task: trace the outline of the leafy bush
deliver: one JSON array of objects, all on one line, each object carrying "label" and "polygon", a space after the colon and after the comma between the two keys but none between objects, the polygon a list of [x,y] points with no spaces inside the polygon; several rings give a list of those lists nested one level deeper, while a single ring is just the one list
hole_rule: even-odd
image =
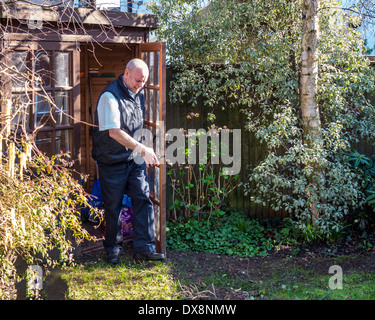
[{"label": "leafy bush", "polygon": [[[72,261],[73,240],[79,243],[82,239],[90,237],[86,230],[82,229],[79,210],[79,206],[88,206],[86,194],[81,185],[73,176],[73,163],[69,161],[69,154],[62,154],[49,158],[39,152],[32,139],[23,140],[11,136],[1,139],[0,144],[2,148],[0,156],[0,204],[0,294],[1,298],[7,298],[2,291],[2,287],[7,286],[10,280],[16,278],[15,260],[19,257],[25,260],[28,265],[42,263],[49,266],[58,262],[67,263]],[[54,249],[58,249],[59,255],[57,259],[52,253]]]},{"label": "leafy bush", "polygon": [[349,163],[353,170],[358,176],[361,183],[362,192],[363,196],[363,206],[356,211],[356,215],[353,216],[354,224],[358,226],[360,230],[364,231],[370,223],[370,221],[374,221],[375,203],[375,156],[369,157],[365,155],[360,153],[356,150],[354,150],[345,156],[345,160]]},{"label": "leafy bush", "polygon": [[[179,163],[169,164],[167,174],[170,178],[171,184],[173,190],[172,197],[173,204],[170,208],[173,214],[174,220],[179,216],[186,218],[191,218],[196,213],[199,221],[199,215],[206,215],[219,217],[225,214],[223,208],[229,204],[229,194],[235,189],[238,184],[238,175],[227,175],[223,173],[222,168],[221,151],[222,142],[215,146],[214,142],[210,139],[207,143],[207,148],[205,156],[204,154],[205,161],[201,161],[191,164],[188,160],[193,147],[189,143],[190,139],[186,139],[186,145],[182,146],[184,157],[184,163]],[[187,138],[191,134],[195,140],[200,135],[206,134],[201,132],[195,133],[188,133],[186,130],[184,133]],[[210,133],[218,135],[221,129],[212,124]],[[215,152],[217,152],[216,156],[220,159],[219,164],[213,164],[211,155]],[[199,139],[194,145],[194,148],[199,148]]]},{"label": "leafy bush", "polygon": [[245,257],[262,256],[267,255],[268,250],[272,249],[274,245],[272,240],[266,236],[265,228],[260,224],[258,220],[250,219],[241,212],[234,211],[217,219],[204,219],[199,221],[193,217],[184,222],[182,218],[175,222],[167,222],[167,246],[172,249],[189,251],[214,253],[220,255],[232,255]]},{"label": "leafy bush", "polygon": [[366,202],[373,210],[375,213],[375,156],[372,156],[372,159],[363,154],[361,154],[356,150],[352,150],[354,151],[346,156],[346,161],[348,161],[359,176],[362,183],[362,187],[366,195]]},{"label": "leafy bush", "polygon": [[226,107],[242,111],[247,120],[246,129],[252,132],[267,149],[260,160],[250,165],[249,181],[244,181],[245,191],[260,204],[270,205],[275,211],[288,212],[297,219],[295,227],[306,233],[308,239],[329,239],[340,233],[344,226],[344,217],[363,206],[362,187],[357,175],[343,159],[342,154],[350,150],[350,144],[360,141],[375,141],[375,109],[368,97],[374,90],[374,71],[364,53],[364,48],[360,33],[350,26],[350,16],[339,9],[340,5],[337,1],[321,1],[319,49],[318,59],[319,67],[318,92],[317,96],[321,120],[321,141],[312,147],[307,144],[301,115],[299,81],[301,73],[301,1],[270,0],[264,1],[211,1],[209,6],[205,7],[206,1],[175,0],[177,1],[162,0],[154,2],[153,9],[158,16],[161,27],[157,31],[159,38],[168,42],[170,65],[178,71],[171,84],[171,101],[180,101],[189,98],[189,103],[196,106],[201,98],[207,107],[212,109]]}]

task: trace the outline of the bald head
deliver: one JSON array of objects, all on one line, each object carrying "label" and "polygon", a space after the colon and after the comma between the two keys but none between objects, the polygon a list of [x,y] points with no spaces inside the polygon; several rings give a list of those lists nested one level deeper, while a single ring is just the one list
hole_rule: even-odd
[{"label": "bald head", "polygon": [[139,92],[144,86],[147,81],[149,74],[148,66],[143,60],[139,59],[132,59],[127,65],[123,76],[123,80],[125,84],[130,91],[135,94]]},{"label": "bald head", "polygon": [[148,67],[146,63],[143,60],[135,58],[135,59],[130,60],[127,65],[125,69],[125,70],[129,70],[131,72],[138,68],[141,69],[147,70],[148,73]]}]

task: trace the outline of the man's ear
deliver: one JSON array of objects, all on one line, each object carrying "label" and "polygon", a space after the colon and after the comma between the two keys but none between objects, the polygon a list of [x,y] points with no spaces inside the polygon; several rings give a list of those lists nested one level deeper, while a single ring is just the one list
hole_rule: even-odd
[{"label": "man's ear", "polygon": [[128,78],[130,73],[128,69],[127,68],[124,72],[124,76],[123,74],[124,78]]}]

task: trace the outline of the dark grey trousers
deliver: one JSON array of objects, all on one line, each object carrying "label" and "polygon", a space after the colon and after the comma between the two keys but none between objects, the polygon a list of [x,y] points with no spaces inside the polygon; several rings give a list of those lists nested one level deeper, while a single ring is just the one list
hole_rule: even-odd
[{"label": "dark grey trousers", "polygon": [[155,252],[154,219],[154,214],[152,202],[149,198],[149,186],[146,175],[146,164],[139,165],[133,161],[124,163],[107,165],[98,163],[99,177],[104,205],[104,209],[106,225],[105,238],[103,243],[107,254],[121,254],[123,241],[120,216],[124,191],[127,190],[127,194],[131,199],[133,206],[133,240],[134,252],[140,253]]}]

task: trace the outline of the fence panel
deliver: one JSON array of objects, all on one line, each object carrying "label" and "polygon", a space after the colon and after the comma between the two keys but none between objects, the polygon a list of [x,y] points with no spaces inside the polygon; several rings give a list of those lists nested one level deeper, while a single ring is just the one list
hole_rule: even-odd
[{"label": "fence panel", "polygon": [[[255,167],[266,155],[266,149],[253,134],[245,129],[246,120],[246,116],[237,110],[231,109],[214,111],[216,118],[214,124],[219,127],[227,126],[230,129],[241,129],[241,170],[239,174],[239,178],[241,182],[248,182],[249,167]],[[187,98],[185,102],[170,103],[168,95],[169,86],[173,73],[172,69],[167,69],[167,104],[166,131],[173,128],[194,129],[203,129],[208,130],[212,123],[204,116],[209,110],[202,103],[194,107],[187,103]],[[243,187],[237,187],[230,195],[231,206],[245,212],[250,216],[258,217],[271,218],[277,216],[283,218],[288,216],[289,214],[285,212],[274,212],[268,205],[264,206],[257,204],[252,201],[252,195],[245,196]],[[370,144],[362,143],[353,144],[353,148],[364,154],[370,156],[375,154],[375,146]],[[172,204],[171,197],[172,191],[170,179],[167,178],[167,209]],[[188,119],[187,115],[192,112],[201,114],[196,118]]]},{"label": "fence panel", "polygon": [[[231,109],[220,110],[219,112],[215,112],[216,118],[214,122],[209,121],[205,116],[209,110],[202,104],[195,106],[191,106],[187,101],[171,103],[167,97],[167,103],[166,130],[175,129],[203,129],[207,131],[213,123],[218,127],[222,127],[226,126],[230,129],[241,129],[241,169],[239,175],[239,179],[242,183],[248,181],[248,167],[253,167],[257,165],[265,155],[266,150],[255,137],[252,133],[245,130],[246,117],[238,111]],[[268,206],[264,207],[254,203],[251,195],[245,196],[243,187],[237,187],[230,195],[231,206],[245,212],[251,216],[274,217],[277,213],[280,217],[280,213],[273,212]],[[172,192],[171,181],[167,177],[167,209],[172,205]],[[171,69],[167,69],[167,96],[168,98],[169,86],[173,72]],[[193,117],[189,120],[187,116],[191,113],[198,113],[200,117]]]}]

